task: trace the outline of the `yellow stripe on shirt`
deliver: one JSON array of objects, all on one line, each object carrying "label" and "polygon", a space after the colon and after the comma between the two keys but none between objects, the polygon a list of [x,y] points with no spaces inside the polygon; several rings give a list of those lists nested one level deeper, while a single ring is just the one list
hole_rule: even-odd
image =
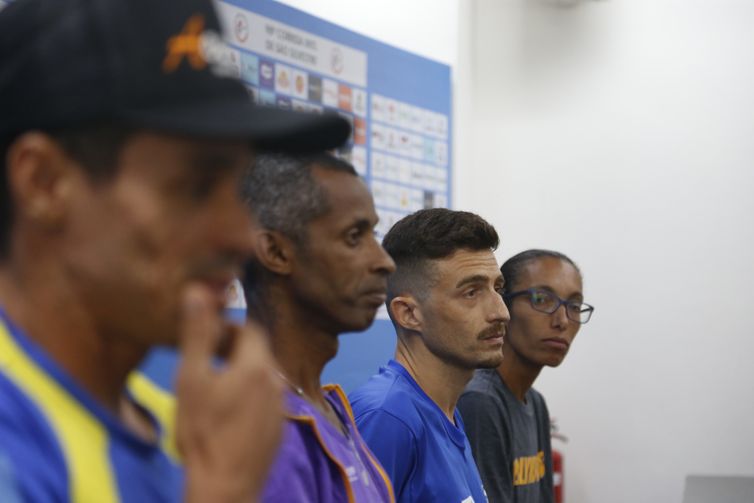
[{"label": "yellow stripe on shirt", "polygon": [[0,368],[15,385],[34,401],[56,434],[68,467],[69,487],[69,496],[73,503],[117,503],[119,500],[115,477],[112,472],[108,449],[108,435],[106,430],[98,420],[72,397],[69,392],[53,379],[19,347],[4,324],[0,321]]},{"label": "yellow stripe on shirt", "polygon": [[160,442],[161,448],[175,463],[180,464],[181,460],[177,448],[175,435],[176,401],[174,396],[161,388],[139,372],[134,372],[128,378],[127,387],[136,402],[154,416],[160,424],[161,429]]}]

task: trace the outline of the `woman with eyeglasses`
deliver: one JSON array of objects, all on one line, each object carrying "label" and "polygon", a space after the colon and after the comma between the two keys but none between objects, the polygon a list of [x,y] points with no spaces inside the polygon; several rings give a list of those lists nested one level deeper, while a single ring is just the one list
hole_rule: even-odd
[{"label": "woman with eyeglasses", "polygon": [[503,348],[504,360],[498,368],[477,370],[458,403],[475,459],[490,502],[549,503],[554,501],[549,413],[543,396],[532,387],[543,367],[556,367],[561,364],[582,324],[589,321],[595,307],[583,302],[582,274],[575,263],[565,255],[555,251],[532,249],[520,253],[507,260],[500,269],[506,284],[502,294],[511,316]]}]

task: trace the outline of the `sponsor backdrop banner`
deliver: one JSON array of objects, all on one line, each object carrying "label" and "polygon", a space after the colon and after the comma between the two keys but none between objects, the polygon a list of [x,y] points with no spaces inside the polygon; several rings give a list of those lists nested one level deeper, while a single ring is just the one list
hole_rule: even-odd
[{"label": "sponsor backdrop banner", "polygon": [[[451,199],[451,98],[450,67],[382,43],[276,2],[255,0],[231,0],[218,3],[220,17],[227,27],[228,45],[220,56],[246,84],[252,98],[260,104],[320,113],[326,111],[337,112],[353,124],[353,135],[336,154],[351,162],[370,187],[380,219],[377,233],[380,239],[396,220],[418,209],[448,206]],[[395,343],[394,331],[383,307],[373,326],[364,333],[342,335],[339,354],[325,369],[322,382],[338,382],[348,391],[362,383],[392,356]],[[171,388],[176,356],[168,351],[157,351],[145,363],[144,370],[167,388]],[[245,305],[238,297],[239,285],[232,285],[228,315],[235,320],[243,320]]]}]

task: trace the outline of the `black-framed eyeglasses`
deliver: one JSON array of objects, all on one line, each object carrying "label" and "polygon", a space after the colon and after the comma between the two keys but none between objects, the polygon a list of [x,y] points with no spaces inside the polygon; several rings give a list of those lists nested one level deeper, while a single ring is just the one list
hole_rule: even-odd
[{"label": "black-framed eyeglasses", "polygon": [[565,305],[566,317],[572,321],[582,324],[587,323],[590,319],[594,310],[593,306],[580,301],[562,299],[552,292],[548,290],[533,288],[529,289],[503,294],[503,298],[507,301],[519,296],[527,295],[532,308],[540,312],[547,314],[553,314],[559,309],[561,305]]}]

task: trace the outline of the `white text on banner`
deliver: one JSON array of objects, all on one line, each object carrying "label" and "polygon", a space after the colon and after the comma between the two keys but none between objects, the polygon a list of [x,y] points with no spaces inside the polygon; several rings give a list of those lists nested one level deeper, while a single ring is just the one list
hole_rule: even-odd
[{"label": "white text on banner", "polygon": [[261,55],[265,55],[351,84],[363,87],[367,87],[367,53],[349,47],[226,3],[220,1],[218,12],[232,43]]}]

